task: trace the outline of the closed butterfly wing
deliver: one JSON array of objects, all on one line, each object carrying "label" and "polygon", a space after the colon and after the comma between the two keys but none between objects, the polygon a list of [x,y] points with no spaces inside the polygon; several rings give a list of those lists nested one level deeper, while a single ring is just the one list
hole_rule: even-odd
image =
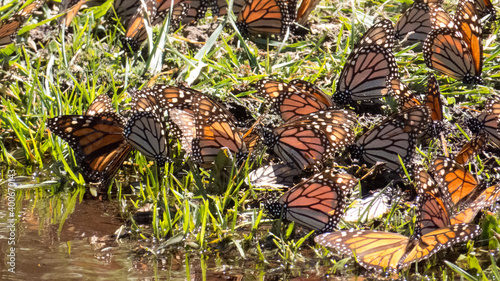
[{"label": "closed butterfly wing", "polygon": [[25,20],[23,17],[17,16],[12,17],[12,18],[4,20],[0,23],[0,47],[4,47],[14,42],[16,38],[17,34]]},{"label": "closed butterfly wing", "polygon": [[337,249],[340,253],[350,256],[356,256],[358,263],[369,270],[395,272],[399,269],[401,258],[405,255],[407,246],[409,241],[408,237],[395,233],[376,231],[351,229],[347,231],[340,231],[322,234],[315,237],[315,242],[325,247]]},{"label": "closed butterfly wing", "polygon": [[473,138],[463,146],[459,153],[456,155],[455,160],[458,164],[465,165],[486,147],[488,140],[486,133],[482,132]]},{"label": "closed butterfly wing", "polygon": [[433,163],[432,168],[435,172],[434,177],[438,184],[443,188],[444,192],[449,192],[453,205],[457,205],[460,201],[474,191],[479,184],[472,174],[467,171],[464,167],[453,160],[443,157],[437,157]]},{"label": "closed butterfly wing", "polygon": [[[166,18],[170,15],[170,21],[169,30],[174,31],[179,29],[181,22],[185,24],[189,24],[203,18],[206,11],[205,5],[209,5],[209,1],[202,1],[194,2],[196,1],[174,0],[172,4],[172,0],[161,0],[156,2],[156,6],[158,11],[156,16],[153,20],[153,26],[163,23]],[[196,13],[197,8],[200,13]],[[173,5],[173,8],[170,6]]]},{"label": "closed butterfly wing", "polygon": [[407,36],[407,40],[424,41],[431,29],[431,25],[429,13],[429,8],[428,4],[421,2],[416,1],[401,16],[397,22],[395,26],[395,36],[399,41]]},{"label": "closed butterfly wing", "polygon": [[277,164],[271,165],[263,166],[249,173],[248,178],[249,182],[255,187],[260,187],[283,188],[290,187],[294,185],[294,178],[299,175],[301,171],[287,164]]},{"label": "closed butterfly wing", "polygon": [[328,138],[334,150],[338,150],[340,148],[352,143],[355,137],[352,127],[355,122],[356,116],[354,112],[347,110],[329,110],[325,111],[320,111],[307,115],[301,117],[291,122],[285,123],[288,125],[295,125],[305,127],[313,127],[322,131]]},{"label": "closed butterfly wing", "polygon": [[356,46],[356,49],[368,46],[377,45],[386,49],[392,50],[394,46],[395,34],[395,30],[393,25],[390,20],[382,20],[371,27],[366,31]]},{"label": "closed butterfly wing", "polygon": [[279,82],[272,80],[264,79],[266,80],[261,80],[256,83],[256,87],[261,95],[265,97],[271,103],[274,110],[279,113],[283,120],[286,122],[292,121],[305,115],[315,112],[326,109],[333,103],[328,99],[320,95],[313,94],[309,91],[305,91],[301,88],[283,82]]},{"label": "closed butterfly wing", "polygon": [[291,15],[290,12],[289,5],[296,5],[297,0],[293,0],[289,2],[284,0],[246,0],[244,5],[238,16],[236,24],[239,31],[243,34],[258,35],[256,34],[265,35],[274,35],[285,34],[292,24],[295,19],[295,15]]},{"label": "closed butterfly wing", "polygon": [[129,20],[134,16],[141,5],[141,0],[116,0],[113,2],[113,6],[116,13],[121,20],[123,25],[124,25],[128,24]]},{"label": "closed butterfly wing", "polygon": [[477,9],[479,17],[482,18],[486,16],[488,16],[488,20],[493,21],[497,20],[496,19],[496,12],[495,8],[492,3],[491,0],[475,0],[476,9]]},{"label": "closed butterfly wing", "polygon": [[216,0],[193,0],[189,1],[185,1],[188,6],[188,10],[186,14],[182,19],[182,24],[187,25],[193,25],[197,23],[200,19],[204,18],[209,8],[214,7],[215,4],[216,6]]},{"label": "closed butterfly wing", "polygon": [[133,50],[137,50],[140,43],[141,43],[147,38],[147,34],[144,38],[145,30],[145,25],[147,24],[151,26],[152,20],[156,15],[157,11],[156,2],[155,0],[146,0],[140,6],[130,20],[128,24],[127,29],[124,40],[124,43],[130,45]]},{"label": "closed butterfly wing", "polygon": [[412,263],[421,261],[428,258],[439,251],[450,247],[458,243],[469,241],[477,236],[481,233],[481,229],[478,225],[459,224],[439,229],[422,236],[420,239],[410,241],[406,254],[400,261],[400,269],[410,266]]},{"label": "closed butterfly wing", "polygon": [[357,144],[349,149],[353,158],[362,160],[370,164],[375,164],[378,162],[382,162],[386,163],[386,167],[391,170],[398,171],[401,169],[400,157],[406,166],[412,162],[415,149],[417,135],[427,128],[429,122],[429,116],[428,109],[423,106],[419,106],[393,115],[385,120],[379,125],[373,128],[361,136],[356,143]]},{"label": "closed butterfly wing", "polygon": [[354,134],[350,128],[353,123],[353,113],[348,111],[336,110],[330,111],[321,111],[304,116],[292,122],[287,123],[275,129],[264,134],[264,143],[270,148],[274,150],[275,154],[284,161],[300,169],[308,168],[321,163],[325,158],[329,158],[338,150],[351,142],[354,138]]},{"label": "closed butterfly wing", "polygon": [[297,11],[296,22],[301,25],[305,25],[309,16],[311,13],[317,6],[320,2],[320,0],[303,0]]},{"label": "closed butterfly wing", "polygon": [[425,104],[430,110],[431,117],[432,121],[437,122],[443,121],[443,108],[439,86],[436,79],[434,75],[431,75],[428,80],[428,84],[426,97]]},{"label": "closed butterfly wing", "polygon": [[488,138],[495,146],[500,147],[500,137],[499,128],[498,123],[499,125],[500,109],[500,102],[494,99],[488,101],[484,111],[477,119],[479,123],[479,129],[472,132],[477,133],[484,132],[487,134]]},{"label": "closed butterfly wing", "polygon": [[400,79],[395,78],[390,81],[389,90],[390,94],[395,98],[398,104],[398,108],[404,110],[412,108],[421,105],[421,103],[418,98],[414,95],[408,87],[399,80]]},{"label": "closed butterfly wing", "polygon": [[298,79],[290,80],[290,84],[295,86],[311,94],[328,107],[333,107],[334,105],[332,99],[331,101],[331,97],[324,93],[320,88],[313,84],[313,83]]},{"label": "closed butterfly wing", "polygon": [[481,39],[482,32],[482,28],[479,17],[474,0],[460,0],[457,9],[457,11],[454,18],[454,22],[457,24],[462,35],[463,40],[468,44],[471,55],[472,55],[476,72],[480,74],[482,70],[482,60],[483,54],[482,37]]},{"label": "closed butterfly wing", "polygon": [[114,110],[112,106],[111,100],[106,94],[102,94],[95,98],[94,100],[87,110],[85,114],[86,115],[95,115],[106,112],[114,112]]},{"label": "closed butterfly wing", "polygon": [[214,162],[219,152],[223,148],[227,148],[240,161],[245,159],[248,154],[248,150],[241,134],[228,117],[214,116],[207,119],[199,119],[195,114],[196,120],[196,137],[192,142],[192,152],[193,160],[200,163],[206,167],[211,166]]},{"label": "closed butterfly wing", "polygon": [[424,42],[431,30],[443,27],[450,27],[454,26],[453,20],[450,16],[442,7],[441,3],[432,3],[424,1],[415,1],[413,5],[402,15],[396,24],[395,28],[396,32],[396,38],[400,40],[406,37],[407,40]]},{"label": "closed butterfly wing", "polygon": [[338,81],[336,90],[332,98],[337,104],[349,104],[355,101],[380,98],[387,94],[388,90],[387,87],[388,81],[399,77],[398,68],[392,50],[387,49],[378,45],[370,45],[357,48],[350,54],[342,71]]},{"label": "closed butterfly wing", "polygon": [[417,214],[417,221],[414,233],[414,237],[418,238],[429,233],[442,228],[445,228],[450,225],[450,217],[451,199],[448,193],[443,193],[428,173],[424,170],[420,170],[416,177],[418,188],[417,192],[419,196]]},{"label": "closed butterfly wing", "polygon": [[128,155],[131,149],[130,145],[126,142],[123,133],[123,122],[122,117],[113,112],[106,112],[91,116],[67,115],[47,119],[47,126],[52,132],[60,137],[67,142],[74,151],[78,164],[82,169],[82,173],[86,182],[97,184],[99,192],[104,192],[112,179]]},{"label": "closed butterfly wing", "polygon": [[468,44],[461,38],[456,35],[456,31],[449,28],[440,28],[431,31],[424,43],[423,50],[424,58],[427,66],[453,78],[462,81],[467,84],[484,84],[481,75],[482,69],[477,69],[478,65],[475,59],[477,50],[471,50]]},{"label": "closed butterfly wing", "polygon": [[348,174],[340,174],[332,170],[326,170],[300,183],[287,192],[276,202],[266,204],[266,208],[272,217],[277,218],[282,218],[286,221],[293,221],[300,225],[310,229],[315,230],[319,233],[333,231],[344,212],[349,197],[353,188],[359,182],[354,177]]},{"label": "closed butterfly wing", "polygon": [[137,111],[128,120],[124,129],[123,134],[128,142],[131,144],[147,158],[155,161],[158,166],[164,166],[165,162],[170,162],[168,143],[164,126],[160,118],[154,112],[145,112]]},{"label": "closed butterfly wing", "polygon": [[303,127],[299,124],[295,124],[290,126],[285,124],[269,132],[265,132],[263,138],[263,143],[273,150],[275,154],[285,162],[299,169],[309,168],[322,163],[324,159],[330,157],[334,152],[327,135],[322,131],[313,127]]}]

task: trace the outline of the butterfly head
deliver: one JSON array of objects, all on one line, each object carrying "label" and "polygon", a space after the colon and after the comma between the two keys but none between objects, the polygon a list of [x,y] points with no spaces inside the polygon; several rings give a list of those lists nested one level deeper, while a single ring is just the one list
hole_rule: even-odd
[{"label": "butterfly head", "polygon": [[466,119],[466,124],[469,129],[473,134],[477,134],[484,129],[484,124],[483,124],[476,118],[471,118],[467,120]]},{"label": "butterfly head", "polygon": [[285,207],[277,201],[271,200],[267,200],[264,205],[265,211],[266,209],[270,217],[274,218],[272,219],[277,219],[281,218],[284,219],[285,210],[283,210],[287,207]]},{"label": "butterfly head", "polygon": [[479,76],[473,76],[467,73],[464,77],[463,79],[463,83],[467,84],[478,85],[484,85],[484,80]]},{"label": "butterfly head", "polygon": [[350,152],[351,158],[357,160],[361,160],[362,158],[363,152],[363,148],[358,146],[355,144],[347,146],[347,150]]},{"label": "butterfly head", "polygon": [[332,98],[335,103],[341,105],[347,105],[352,103],[353,101],[351,94],[353,94],[348,90],[342,91],[338,91],[338,90],[333,94]]},{"label": "butterfly head", "polygon": [[135,51],[137,51],[139,48],[139,43],[136,39],[132,38],[125,38],[122,40],[122,44],[125,48],[125,50],[130,51],[130,50]]},{"label": "butterfly head", "polygon": [[272,128],[266,127],[261,127],[257,129],[259,130],[258,131],[261,136],[263,144],[270,148],[274,147],[274,146],[279,139],[279,137],[274,134]]}]

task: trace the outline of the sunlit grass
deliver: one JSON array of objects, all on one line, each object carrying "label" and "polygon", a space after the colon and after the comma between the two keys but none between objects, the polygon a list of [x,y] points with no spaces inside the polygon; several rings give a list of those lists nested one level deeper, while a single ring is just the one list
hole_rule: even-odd
[{"label": "sunlit grass", "polygon": [[[82,115],[96,96],[106,94],[112,95],[114,107],[121,112],[130,109],[130,90],[157,83],[174,85],[178,82],[186,82],[196,89],[225,100],[231,98],[239,102],[246,98],[253,99],[251,83],[266,77],[288,80],[298,78],[313,82],[329,94],[334,91],[336,82],[351,50],[364,31],[381,18],[389,18],[395,22],[401,12],[410,5],[412,1],[366,2],[345,2],[323,1],[311,17],[312,21],[328,24],[329,28],[295,42],[273,41],[266,47],[266,41],[250,42],[228,28],[233,24],[230,20],[215,30],[204,45],[190,45],[180,32],[160,36],[168,27],[162,26],[152,28],[156,41],[148,43],[137,53],[126,52],[120,41],[125,29],[105,14],[111,3],[88,9],[75,19],[68,30],[60,30],[54,22],[47,23],[53,28],[47,38],[35,42],[36,50],[27,41],[27,32],[19,37],[26,43],[0,50],[1,75],[10,81],[1,86],[0,131],[0,166],[49,171],[56,178],[82,185],[84,181],[78,171],[73,152],[66,143],[46,130],[45,119],[60,115]],[[338,256],[309,242],[310,233],[295,236],[295,225],[271,224],[258,204],[262,195],[244,182],[248,172],[261,164],[249,159],[242,167],[224,161],[210,170],[197,167],[177,149],[173,163],[160,167],[150,165],[144,157],[135,151],[129,159],[133,164],[130,182],[140,182],[131,190],[123,183],[118,183],[118,191],[110,190],[111,200],[115,200],[131,213],[149,203],[153,216],[149,225],[138,225],[129,214],[134,239],[143,240],[154,238],[165,248],[183,243],[188,248],[210,251],[223,247],[232,247],[241,259],[253,258],[263,264],[276,265],[276,257],[283,268],[298,267],[308,259],[301,254],[304,248],[313,248],[319,261]],[[491,34],[485,42],[485,57],[483,74],[487,85],[471,88],[444,76],[437,75],[441,91],[449,105],[466,104],[473,108],[487,97],[498,92],[499,66],[498,24],[492,24]],[[37,206],[50,214],[62,226],[78,200],[82,200],[84,188],[36,188],[18,196],[36,197],[39,203],[51,195],[50,207],[41,203]],[[416,91],[424,91],[430,71],[424,64],[419,45],[398,46],[395,51],[402,80]],[[340,223],[345,227],[372,228],[412,235],[416,208],[400,201],[394,201],[389,214],[380,221],[363,224]],[[466,263],[470,269],[481,269],[482,277],[498,276],[498,270],[493,260],[481,265],[468,254]],[[417,150],[425,166],[442,151],[439,143],[432,143]],[[353,259],[338,259],[329,267],[333,273],[358,274],[355,269],[345,269],[344,264],[353,265]],[[458,270],[448,263],[440,263],[443,270],[470,279],[470,273]],[[489,249],[497,251],[498,243],[494,244],[493,233],[485,231],[479,240],[490,241]],[[440,274],[429,269],[435,259],[428,263],[419,263],[419,273]],[[483,230],[499,228],[497,218],[489,216]],[[457,123],[458,138],[468,137]],[[240,86],[245,91],[235,95],[233,89]],[[409,278],[411,269],[402,273]]]}]

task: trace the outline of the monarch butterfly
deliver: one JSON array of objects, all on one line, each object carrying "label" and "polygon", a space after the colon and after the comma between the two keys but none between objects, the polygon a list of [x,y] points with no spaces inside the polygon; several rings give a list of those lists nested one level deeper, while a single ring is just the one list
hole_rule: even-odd
[{"label": "monarch butterfly", "polygon": [[478,225],[457,224],[430,232],[417,239],[409,238],[400,234],[388,232],[352,229],[347,231],[341,231],[321,234],[315,237],[315,242],[325,247],[334,248],[343,254],[351,256],[355,255],[360,265],[370,270],[396,272],[411,265],[411,264],[428,258],[440,250],[451,247],[455,244],[473,239],[481,233],[481,229]]},{"label": "monarch butterfly", "polygon": [[428,67],[435,69],[455,79],[460,80],[467,84],[482,84],[483,82],[480,76],[482,70],[475,67],[476,64],[472,52],[480,52],[477,50],[471,50],[465,41],[456,36],[454,31],[448,28],[442,28],[431,31],[424,43],[423,50],[425,61]]},{"label": "monarch butterfly", "polygon": [[[418,221],[417,225],[421,228],[421,233],[424,234],[435,229],[445,226],[463,223],[470,223],[480,210],[493,204],[497,199],[500,194],[500,185],[494,185],[477,194],[474,189],[462,204],[454,204],[451,199],[447,186],[436,187],[436,185],[428,173],[421,170],[417,176],[417,180],[419,183],[419,193],[423,194],[420,206]],[[457,212],[457,205],[461,210]]]},{"label": "monarch butterfly", "polygon": [[474,68],[480,77],[482,66],[483,49],[481,36],[482,34],[482,27],[479,20],[478,12],[476,9],[476,5],[473,0],[460,0],[457,9],[454,19],[454,21],[458,26],[464,40],[469,46],[474,63]]},{"label": "monarch butterfly", "polygon": [[45,0],[35,0],[14,14],[11,18],[4,20],[0,22],[0,47],[4,47],[10,44],[16,40],[17,34],[26,20],[27,20],[30,15],[45,3]]},{"label": "monarch butterfly", "polygon": [[473,0],[460,0],[455,17],[453,21],[454,26],[435,29],[430,32],[424,43],[423,52],[425,61],[428,66],[458,80],[462,80],[465,84],[484,84],[481,77],[482,67],[482,56],[483,52],[482,47],[481,36],[482,30]]},{"label": "monarch butterfly", "polygon": [[352,158],[362,160],[370,164],[375,164],[378,162],[382,162],[386,163],[386,167],[391,170],[398,171],[401,169],[400,156],[404,164],[410,164],[414,154],[417,136],[426,129],[429,123],[429,115],[427,107],[423,106],[417,106],[393,115],[386,119],[379,125],[373,128],[361,136],[356,143],[348,148],[351,154]]},{"label": "monarch butterfly", "polygon": [[291,13],[290,6],[295,8],[298,0],[293,0],[289,1],[285,0],[245,0],[245,3],[238,16],[236,26],[241,33],[245,35],[249,34],[252,35],[274,35],[285,34],[288,28],[290,28],[295,18],[295,10]]},{"label": "monarch butterfly", "polygon": [[[168,15],[170,8],[171,0],[159,2],[154,0],[150,0],[145,2],[147,3],[146,9],[138,9],[136,13],[130,21],[125,35],[124,42],[125,45],[129,45],[132,50],[137,50],[141,43],[145,41],[148,36],[145,27],[144,20],[148,19],[148,22],[152,27],[162,23]],[[170,13],[171,17],[170,25],[169,26],[170,30],[177,30],[180,24],[187,16],[190,12],[191,5],[187,2],[175,1],[173,8]],[[148,15],[148,18],[143,16]]]},{"label": "monarch butterfly", "polygon": [[450,195],[452,205],[456,205],[464,198],[474,191],[478,184],[473,175],[468,172],[465,168],[453,160],[443,157],[437,157],[433,163],[432,167],[435,172],[434,177],[438,184],[444,188]]},{"label": "monarch butterfly", "polygon": [[443,107],[438,83],[434,75],[430,75],[428,80],[427,93],[425,103],[430,109],[431,118],[433,122],[443,122],[443,112],[442,107]]},{"label": "monarch butterfly", "polygon": [[401,110],[405,110],[421,105],[421,103],[416,96],[412,93],[410,89],[398,79],[395,78],[390,81],[389,89],[389,93],[396,99],[398,106]]},{"label": "monarch butterfly", "polygon": [[487,135],[489,141],[498,147],[500,147],[500,134],[498,131],[498,122],[500,114],[500,102],[494,99],[490,99],[486,104],[484,112],[480,114],[477,118],[472,118],[467,121],[467,125],[469,129],[473,134],[477,135],[483,133]]},{"label": "monarch butterfly", "polygon": [[263,166],[249,173],[248,177],[248,181],[255,187],[262,187],[283,188],[293,186],[294,181],[294,177],[300,174],[300,170],[297,169],[287,164],[275,164],[271,165]]},{"label": "monarch butterfly", "polygon": [[488,139],[486,133],[482,132],[483,133],[480,133],[476,136],[472,138],[469,142],[465,144],[455,158],[455,161],[460,164],[463,165],[467,164],[470,160],[476,156],[478,152],[482,151],[485,147],[487,143]]},{"label": "monarch butterfly", "polygon": [[156,15],[157,11],[156,2],[155,0],[145,0],[144,3],[139,6],[134,14],[128,23],[128,25],[124,40],[124,44],[129,44],[133,50],[137,49],[138,45],[142,42],[147,38],[147,33],[143,32],[145,28],[145,21],[148,21],[149,24],[151,24],[152,20]]},{"label": "monarch butterfly", "polygon": [[443,106],[441,98],[441,95],[437,81],[434,75],[430,75],[428,81],[426,96],[424,102],[424,103],[430,110],[430,115],[432,122],[428,129],[423,138],[427,139],[433,137],[439,136],[445,130],[443,121],[444,119],[443,110]]},{"label": "monarch butterfly", "polygon": [[280,218],[284,221],[293,221],[302,226],[315,230],[319,233],[332,231],[335,227],[343,214],[348,202],[347,201],[353,189],[359,181],[350,175],[338,173],[332,170],[325,170],[296,185],[280,197],[278,201],[274,202],[266,202],[265,207],[272,218]]},{"label": "monarch butterfly", "polygon": [[154,112],[145,112],[137,111],[132,114],[125,126],[123,133],[127,141],[149,159],[153,159],[160,166],[164,166],[166,162],[170,162],[169,153],[169,149],[164,126],[160,118]]},{"label": "monarch butterfly", "polygon": [[196,135],[192,142],[192,152],[193,160],[200,163],[206,167],[210,166],[214,163],[219,151],[223,148],[227,148],[232,154],[236,155],[236,159],[241,161],[248,156],[248,151],[246,145],[240,132],[234,125],[230,119],[230,117],[218,116],[212,116],[207,119],[199,117],[200,113],[196,113]]},{"label": "monarch butterfly", "polygon": [[124,121],[122,117],[113,111],[109,97],[105,95],[100,95],[92,104],[85,115],[67,115],[47,119],[47,126],[52,132],[60,137],[67,142],[74,151],[78,165],[82,168],[82,174],[86,182],[96,184],[99,192],[103,192],[108,187],[110,182],[128,155],[132,148],[126,141],[123,134]]},{"label": "monarch butterfly", "polygon": [[432,3],[416,1],[400,18],[396,24],[395,29],[395,37],[400,40],[406,37],[407,40],[412,41],[419,41],[424,42],[428,34],[432,29],[436,29],[442,27],[447,27],[453,24],[450,16],[442,7],[440,2]]},{"label": "monarch butterfly", "polygon": [[303,81],[295,80],[295,84],[299,86],[299,87],[294,86],[294,85],[267,79],[257,81],[256,87],[262,96],[263,95],[270,103],[271,101],[274,110],[279,114],[285,122],[293,121],[305,115],[322,110],[326,109],[334,105],[328,97],[324,93],[316,91],[309,91],[303,90],[303,86],[309,89],[309,85],[304,83]]},{"label": "monarch butterfly", "polygon": [[470,223],[475,217],[480,210],[492,205],[495,201],[496,202],[500,194],[500,185],[496,184],[486,189],[482,192],[476,197],[471,199],[467,202],[467,206],[460,211],[454,214],[454,215],[451,219],[451,224],[466,223]]},{"label": "monarch butterfly", "polygon": [[301,25],[304,26],[308,18],[311,13],[316,7],[320,2],[320,0],[303,0],[297,11],[296,22]]},{"label": "monarch butterfly", "polygon": [[300,118],[276,128],[271,131],[266,130],[263,134],[263,143],[285,162],[299,169],[305,169],[319,164],[326,158],[330,157],[339,149],[350,143],[354,140],[354,134],[351,128],[355,116],[351,111],[337,110],[330,110],[328,111],[320,111],[306,115]]},{"label": "monarch butterfly", "polygon": [[[342,105],[351,103],[354,101],[379,98],[387,94],[387,82],[395,78],[399,78],[398,68],[394,56],[391,49],[383,47],[384,45],[392,46],[390,35],[386,41],[378,37],[372,38],[365,35],[361,40],[359,46],[349,56],[338,81],[336,91],[332,97],[335,102]],[[367,45],[371,42],[376,45]],[[370,32],[367,34],[379,34]],[[378,29],[369,29],[370,31]]]},{"label": "monarch butterfly", "polygon": [[448,190],[443,192],[441,188],[437,186],[435,182],[429,174],[425,170],[420,169],[416,177],[418,188],[417,192],[419,195],[418,205],[417,226],[415,229],[415,236],[418,237],[439,229],[444,228],[450,225],[450,214],[452,211],[451,199]]}]

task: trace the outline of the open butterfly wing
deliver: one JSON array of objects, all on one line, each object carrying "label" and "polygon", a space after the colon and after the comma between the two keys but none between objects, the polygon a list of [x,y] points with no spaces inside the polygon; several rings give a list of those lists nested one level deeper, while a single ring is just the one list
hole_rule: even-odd
[{"label": "open butterfly wing", "polygon": [[399,267],[401,258],[405,255],[409,238],[405,236],[395,233],[352,229],[347,231],[341,231],[321,234],[315,237],[315,242],[325,247],[334,248],[343,254],[351,256],[356,256],[358,262],[364,267],[370,270],[396,272]]},{"label": "open butterfly wing", "polygon": [[438,184],[443,188],[443,192],[449,192],[453,205],[457,204],[464,198],[474,191],[479,184],[472,174],[467,171],[464,167],[453,160],[443,157],[437,157],[433,163],[432,168],[435,172],[434,177]]}]

